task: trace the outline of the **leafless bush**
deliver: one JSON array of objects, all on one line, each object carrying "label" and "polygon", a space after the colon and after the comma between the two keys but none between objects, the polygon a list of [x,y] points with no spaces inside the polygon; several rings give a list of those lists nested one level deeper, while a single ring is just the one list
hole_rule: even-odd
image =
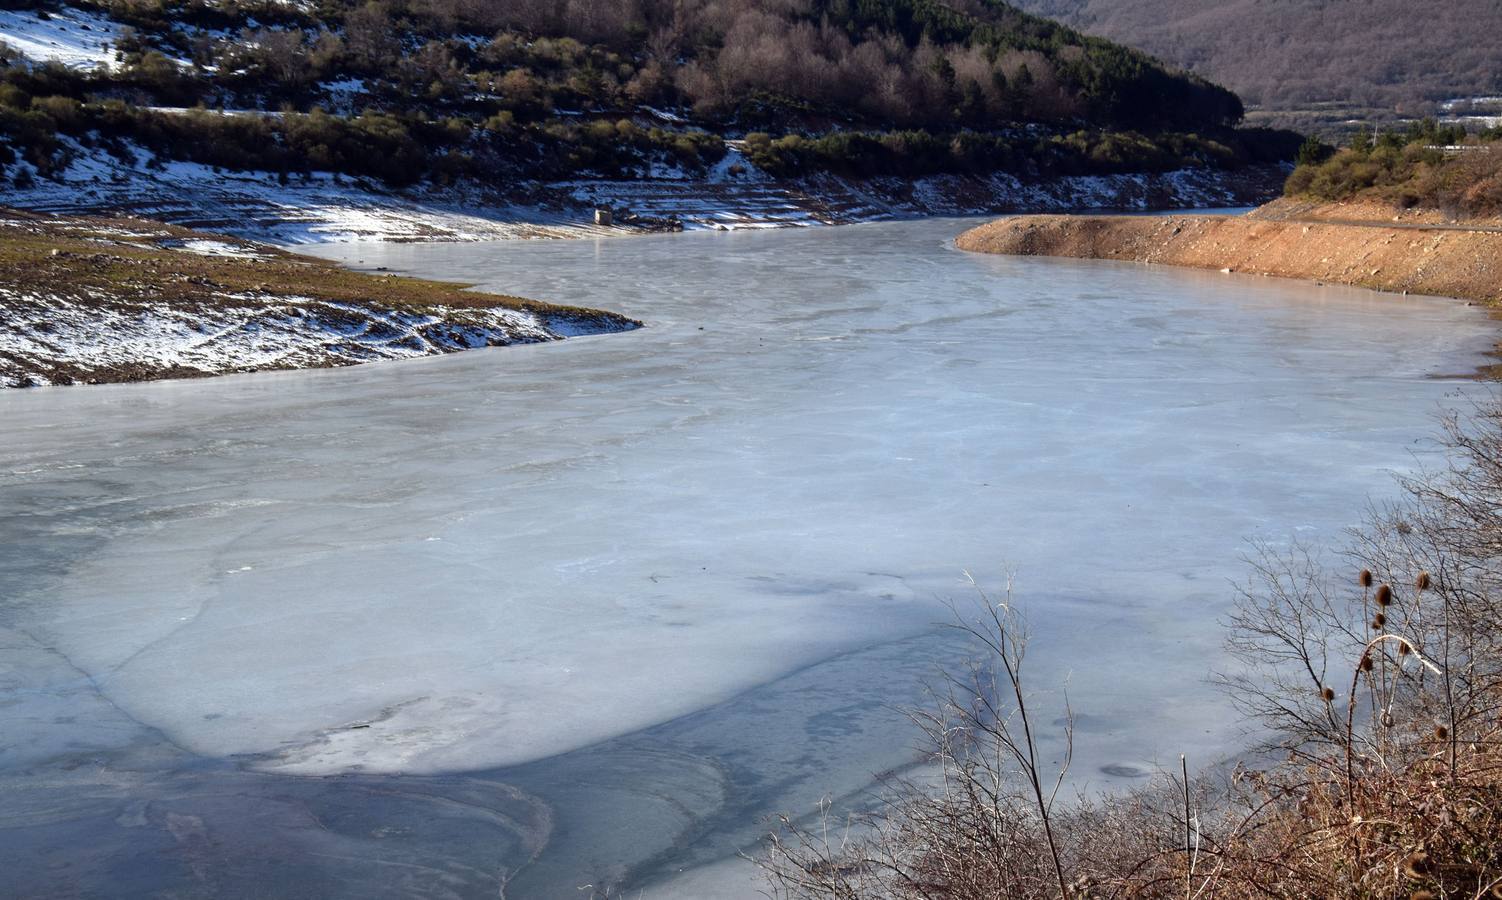
[{"label": "leafless bush", "polygon": [[1194,824],[1185,817],[1185,787],[1177,782],[1122,798],[1078,799],[1061,805],[1058,795],[1070,765],[1073,738],[1072,715],[1064,699],[1063,762],[1051,767],[1039,752],[1038,720],[1023,672],[1026,647],[1026,625],[1011,601],[1010,587],[999,601],[977,588],[978,607],[956,626],[977,642],[984,654],[963,672],[947,676],[931,710],[912,714],[933,748],[933,774],[889,781],[884,803],[874,814],[837,820],[826,805],[811,827],[783,817],[763,863],[778,897],[793,898],[952,898],[958,900],[1091,896],[1120,869],[1136,865],[1143,881],[1179,876],[1151,863],[1161,853],[1178,854],[1195,845]]}]

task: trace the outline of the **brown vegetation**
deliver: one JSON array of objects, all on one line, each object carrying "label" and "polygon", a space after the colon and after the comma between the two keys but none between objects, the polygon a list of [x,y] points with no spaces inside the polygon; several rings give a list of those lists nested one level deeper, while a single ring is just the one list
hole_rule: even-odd
[{"label": "brown vegetation", "polygon": [[[433,94],[461,94],[467,71],[530,82],[536,92],[620,106],[629,101],[692,106],[703,112],[751,111],[760,98],[907,126],[949,124],[957,119],[1004,121],[1017,118],[1055,121],[1076,116],[1119,115],[1135,124],[1224,123],[1241,115],[1235,96],[1201,81],[1170,74],[1144,55],[1082,36],[1006,5],[970,0],[940,4],[923,0],[850,3],[845,0],[585,0],[491,3],[469,0],[399,0],[381,4],[331,4],[323,22],[308,22],[288,47],[260,41],[238,45],[260,79],[285,84],[288,76],[305,79],[307,66],[290,63],[307,56],[325,70],[360,68],[361,75],[384,76],[392,69],[410,72],[411,87]],[[444,41],[456,33],[494,37],[487,47],[469,48]],[[413,56],[389,36],[405,31],[426,44]],[[351,33],[323,29],[343,18]]]},{"label": "brown vegetation", "polygon": [[1448,219],[1476,219],[1502,216],[1502,143],[1456,143],[1447,149],[1419,139],[1400,146],[1396,141],[1372,147],[1364,141],[1338,152],[1323,162],[1300,165],[1292,174],[1284,188],[1287,196],[1329,201],[1361,201],[1385,203],[1403,209],[1431,210]]},{"label": "brown vegetation", "polygon": [[777,895],[790,898],[975,898],[1289,898],[1494,898],[1502,895],[1502,609],[1502,406],[1490,405],[1468,419],[1447,422],[1447,467],[1408,483],[1405,501],[1371,515],[1349,552],[1351,577],[1331,578],[1310,552],[1259,549],[1251,561],[1253,574],[1229,625],[1229,654],[1239,666],[1223,678],[1233,702],[1264,727],[1283,761],[1261,766],[1242,764],[1226,779],[1166,771],[1146,790],[1055,805],[1055,786],[1067,768],[1044,770],[1033,750],[1029,696],[1020,671],[1024,638],[1011,603],[986,601],[973,627],[986,663],[956,679],[932,712],[919,717],[935,745],[936,780],[892,783],[886,804],[871,816],[803,825],[784,820],[763,863]]}]

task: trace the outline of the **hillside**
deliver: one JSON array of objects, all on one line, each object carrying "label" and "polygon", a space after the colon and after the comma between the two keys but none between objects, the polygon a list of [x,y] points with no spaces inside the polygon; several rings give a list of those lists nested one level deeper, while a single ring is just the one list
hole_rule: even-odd
[{"label": "hillside", "polygon": [[1053,17],[1085,32],[1130,44],[1231,87],[1252,107],[1261,107],[1281,122],[1333,125],[1341,118],[1445,112],[1436,105],[1448,99],[1502,95],[1502,74],[1494,63],[1502,53],[1502,6],[1490,0],[1455,0],[1439,4],[1383,0],[1018,0],[1018,5],[1032,13]]},{"label": "hillside", "polygon": [[1388,132],[1374,142],[1364,137],[1337,151],[1323,150],[1300,162],[1284,186],[1289,198],[1317,201],[1357,202],[1391,207],[1411,217],[1417,214],[1441,221],[1458,222],[1502,216],[1502,128],[1487,129],[1478,136],[1466,138],[1456,134],[1438,135],[1420,125],[1403,135]]},{"label": "hillside", "polygon": [[395,189],[471,187],[497,191],[512,203],[588,202],[577,189],[549,190],[560,181],[635,181],[669,178],[798,180],[827,174],[845,179],[1009,176],[1033,183],[1068,177],[1174,172],[1186,168],[1237,170],[1290,156],[1289,135],[1234,129],[1244,110],[1234,93],[1141,54],[988,0],[944,4],[931,0],[670,0],[477,3],[470,0],[397,0],[387,3],[182,0],[4,0],[12,9],[0,11],[0,101],[0,161],[5,177],[23,192],[42,180],[75,178],[84,163],[100,183],[117,184],[179,163],[274,175],[281,185],[322,172]]}]

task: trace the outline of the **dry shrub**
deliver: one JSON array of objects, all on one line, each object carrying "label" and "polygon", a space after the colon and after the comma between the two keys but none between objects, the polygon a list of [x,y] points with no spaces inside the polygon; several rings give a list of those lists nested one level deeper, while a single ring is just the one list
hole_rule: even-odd
[{"label": "dry shrub", "polygon": [[1491,216],[1502,215],[1502,174],[1490,174],[1481,178],[1462,192],[1459,203],[1461,208],[1479,216]]},{"label": "dry shrub", "polygon": [[1495,142],[1475,146],[1446,161],[1432,173],[1423,186],[1424,203],[1435,207],[1456,218],[1484,218],[1502,215],[1502,147]]},{"label": "dry shrub", "polygon": [[1355,576],[1332,580],[1311,550],[1258,547],[1249,561],[1252,574],[1228,626],[1230,656],[1239,666],[1221,677],[1232,703],[1264,729],[1263,765],[1241,764],[1227,776],[1160,773],[1150,786],[1127,794],[1054,801],[1069,764],[1051,769],[1040,761],[1022,666],[1026,633],[1009,600],[983,602],[984,615],[961,626],[985,647],[985,659],[950,680],[931,711],[914,716],[934,743],[934,776],[890,782],[878,810],[836,821],[827,807],[811,824],[783,819],[761,861],[776,897],[962,900],[1005,898],[1502,898],[1502,497],[1502,404],[1493,402],[1444,423],[1445,466],[1406,481],[1403,502],[1370,512],[1346,554]]}]

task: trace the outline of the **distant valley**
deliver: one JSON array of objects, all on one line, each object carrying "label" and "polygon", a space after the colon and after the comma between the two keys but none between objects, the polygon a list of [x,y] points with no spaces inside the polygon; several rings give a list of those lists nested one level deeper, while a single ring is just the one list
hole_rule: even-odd
[{"label": "distant valley", "polygon": [[1018,0],[1018,6],[1032,13],[1052,17],[1088,33],[1127,43],[1234,89],[1248,105],[1253,121],[1340,134],[1359,123],[1432,115],[1461,117],[1472,113],[1472,101],[1479,100],[1475,113],[1502,118],[1495,101],[1502,92],[1502,72],[1495,63],[1502,54],[1502,6],[1489,0],[1457,0],[1438,4],[1383,0],[1276,0],[1230,0]]}]

